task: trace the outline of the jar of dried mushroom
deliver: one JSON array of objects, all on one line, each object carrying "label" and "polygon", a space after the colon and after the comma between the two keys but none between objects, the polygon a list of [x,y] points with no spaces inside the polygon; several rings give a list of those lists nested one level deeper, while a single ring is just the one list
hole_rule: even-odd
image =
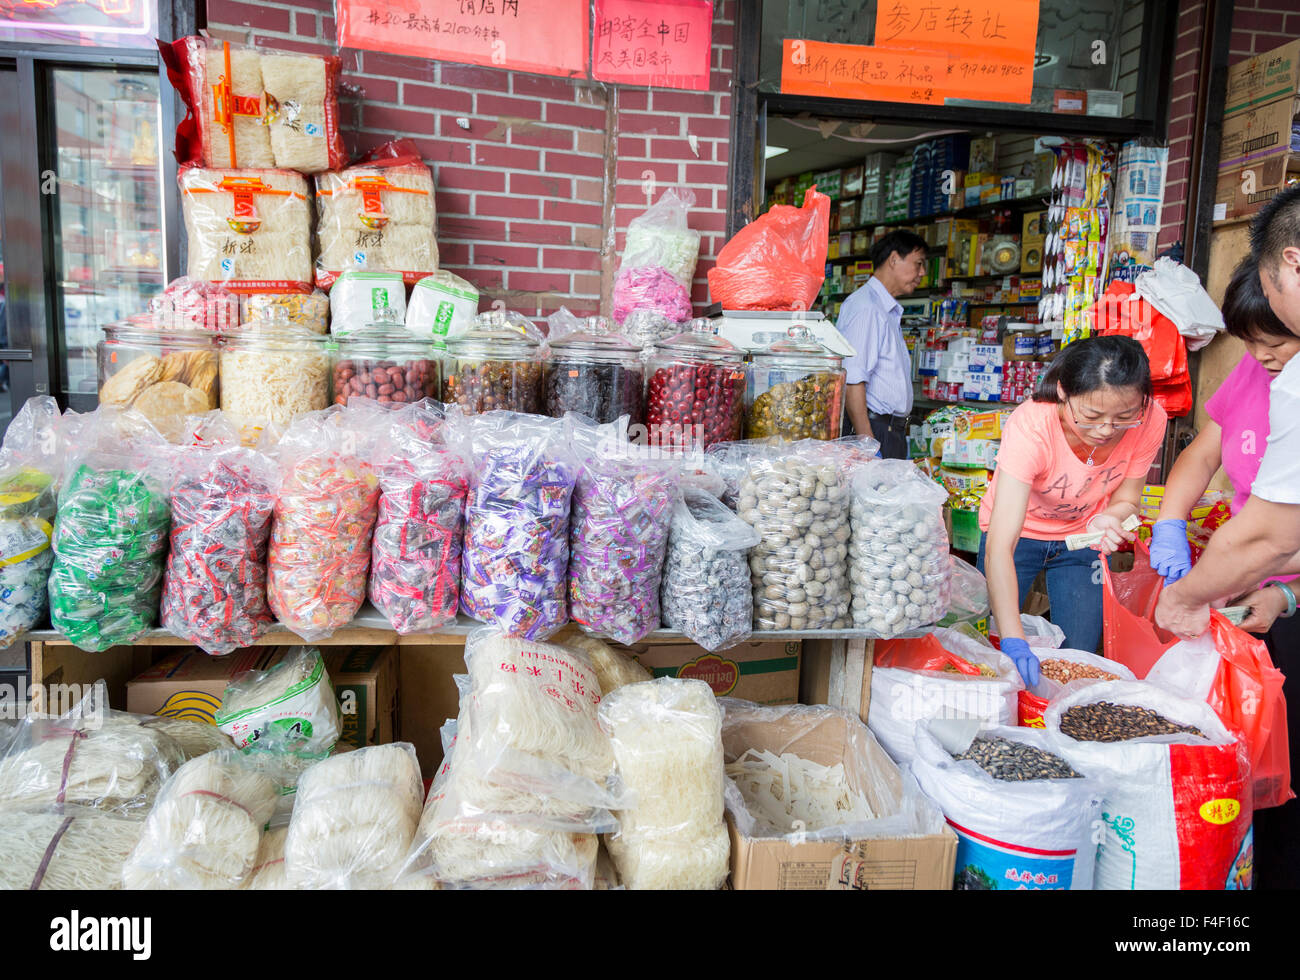
[{"label": "jar of dried mushroom", "polygon": [[796,325],[789,328],[787,338],[775,342],[751,359],[747,389],[747,438],[779,437],[788,440],[808,439],[833,440],[840,436],[846,371],[842,366],[842,358],[823,347],[806,326]]},{"label": "jar of dried mushroom", "polygon": [[644,420],[644,378],[639,349],[621,334],[612,331],[609,321],[603,317],[587,317],[585,330],[569,334],[551,343],[551,356],[545,368],[546,415],[559,419],[568,411],[577,412],[599,423],[613,422],[623,415],[629,416],[629,425],[641,425]]},{"label": "jar of dried mushroom", "polygon": [[133,408],[144,414],[170,439],[177,439],[185,416],[203,413],[218,407],[220,390],[218,349],[216,336],[208,331],[147,329],[138,322],[125,321],[103,327],[104,339],[96,346],[99,403]]},{"label": "jar of dried mushroom", "polygon": [[499,410],[543,415],[543,368],[540,342],[522,333],[499,310],[478,315],[474,330],[448,340],[442,388],[442,401],[447,404],[458,404],[466,414],[478,414]]},{"label": "jar of dried mushroom", "polygon": [[278,320],[245,327],[224,337],[221,355],[221,372],[224,380],[221,391],[221,408],[241,423],[286,425],[301,415],[328,407],[330,403],[330,356],[327,347],[331,339],[302,326],[287,326]]}]

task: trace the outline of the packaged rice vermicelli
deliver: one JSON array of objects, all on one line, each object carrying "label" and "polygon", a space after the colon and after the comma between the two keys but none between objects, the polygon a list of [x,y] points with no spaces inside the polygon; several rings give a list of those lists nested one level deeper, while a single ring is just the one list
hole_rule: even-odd
[{"label": "packaged rice vermicelli", "polygon": [[182,163],[200,162],[213,167],[246,168],[267,168],[275,166],[269,129],[264,122],[265,112],[262,55],[258,50],[204,37],[190,36],[160,47],[172,84],[189,105],[193,121],[186,119],[178,129],[178,155]]},{"label": "packaged rice vermicelli", "polygon": [[316,269],[316,283],[327,289],[346,268],[400,272],[408,285],[438,270],[438,251],[434,235],[436,213],[432,172],[422,161],[412,141],[399,139],[379,147],[355,166],[317,176],[318,232],[320,251]]},{"label": "packaged rice vermicelli", "polygon": [[191,277],[221,284],[232,291],[244,293],[284,290],[310,291],[311,277],[311,211],[306,180],[295,171],[267,169],[251,170],[211,169],[194,166],[182,168],[179,179],[188,244],[188,273]]},{"label": "packaged rice vermicelli", "polygon": [[332,56],[325,57],[296,53],[264,51],[261,55],[261,71],[265,94],[265,115],[275,166],[310,174],[339,169],[347,162],[338,124],[337,86],[341,68],[340,58]]}]

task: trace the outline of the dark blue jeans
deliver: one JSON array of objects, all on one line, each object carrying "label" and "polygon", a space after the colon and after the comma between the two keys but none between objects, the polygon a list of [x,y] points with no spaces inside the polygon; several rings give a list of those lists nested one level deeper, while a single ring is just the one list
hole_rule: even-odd
[{"label": "dark blue jeans", "polygon": [[[1022,609],[1038,572],[1045,570],[1051,621],[1065,633],[1065,648],[1093,653],[1098,651],[1102,635],[1102,579],[1100,562],[1104,560],[1097,550],[1088,548],[1070,552],[1063,541],[1045,541],[1021,537],[1013,552]],[[977,562],[978,571],[984,573],[986,534],[981,533]]]}]

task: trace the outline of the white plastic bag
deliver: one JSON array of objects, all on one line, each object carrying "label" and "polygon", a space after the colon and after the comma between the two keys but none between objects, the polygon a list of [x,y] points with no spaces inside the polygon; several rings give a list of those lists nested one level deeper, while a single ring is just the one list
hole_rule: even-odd
[{"label": "white plastic bag", "polygon": [[1207,702],[1222,658],[1214,644],[1211,636],[1208,632],[1198,637],[1177,643],[1164,652],[1144,678],[1147,682],[1166,689],[1179,696],[1201,702]]},{"label": "white plastic bag", "polygon": [[405,319],[407,329],[421,340],[432,340],[435,347],[445,348],[447,339],[467,332],[473,328],[479,302],[479,291],[471,283],[445,269],[419,280],[413,288]]},{"label": "white plastic bag", "polygon": [[385,309],[392,310],[399,324],[407,318],[406,288],[401,273],[350,269],[341,273],[330,290],[330,332],[336,338],[365,332],[367,325],[375,321],[378,312]]},{"label": "white plastic bag", "polygon": [[629,223],[627,238],[613,292],[613,319],[620,324],[634,311],[648,310],[660,313],[675,321],[689,320],[691,309],[691,286],[698,257],[700,234],[688,227],[688,211],[695,203],[695,195],[688,189],[668,188],[657,202]]},{"label": "white plastic bag", "polygon": [[1152,269],[1139,275],[1135,282],[1136,293],[1171,320],[1186,340],[1188,350],[1194,352],[1206,346],[1217,333],[1225,329],[1222,312],[1206,291],[1195,272],[1167,257],[1157,258]]},{"label": "white plastic bag", "polygon": [[[1040,649],[1056,649],[1062,647],[1065,641],[1065,634],[1059,626],[1042,617],[1026,615],[1021,613],[1020,620],[1027,641],[1031,648]],[[1001,637],[995,617],[989,617],[989,633],[991,637]]]},{"label": "white plastic bag", "polygon": [[339,706],[319,650],[313,647],[299,647],[266,671],[249,670],[237,675],[225,689],[215,720],[217,727],[228,735],[238,748],[247,748],[267,739],[304,758],[325,757],[341,735]]}]

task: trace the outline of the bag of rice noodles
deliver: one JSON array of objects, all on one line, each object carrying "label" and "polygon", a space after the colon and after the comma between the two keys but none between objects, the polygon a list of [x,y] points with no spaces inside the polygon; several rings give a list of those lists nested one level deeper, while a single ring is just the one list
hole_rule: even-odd
[{"label": "bag of rice noodles", "polygon": [[123,868],[123,880],[127,889],[228,889],[238,887],[252,871],[259,849],[263,828],[273,812],[279,794],[271,778],[249,764],[245,756],[234,748],[205,754],[186,762],[168,779],[147,819],[140,841]]},{"label": "bag of rice noodles", "polygon": [[265,124],[265,95],[262,71],[263,54],[256,49],[206,37],[192,36],[159,46],[171,83],[189,107],[189,115],[177,128],[177,157],[182,163],[199,162],[211,167],[236,168],[267,168],[275,166],[269,127]]},{"label": "bag of rice noodles", "polygon": [[420,817],[423,798],[423,783],[414,747],[407,742],[371,746],[333,757],[311,766],[300,779],[285,845],[285,876],[289,887],[315,889],[386,889],[393,884],[412,843]]},{"label": "bag of rice noodles", "polygon": [[212,723],[179,718],[159,716],[150,716],[141,719],[139,724],[162,733],[176,742],[186,760],[192,759],[210,752],[234,748],[233,741]]},{"label": "bag of rice noodles", "polygon": [[95,810],[72,806],[0,809],[0,890],[60,890],[101,891],[122,889],[122,866],[141,837],[142,822]]},{"label": "bag of rice noodles", "polygon": [[615,649],[599,639],[588,635],[574,628],[570,628],[558,640],[562,645],[571,646],[586,654],[594,668],[602,695],[607,698],[612,692],[625,685],[652,680],[652,676],[648,670],[630,656]]},{"label": "bag of rice noodles", "polygon": [[287,824],[265,830],[252,868],[240,886],[241,890],[284,890],[288,888],[285,880],[284,863],[284,847],[288,829]]},{"label": "bag of rice noodles", "polygon": [[261,72],[265,95],[265,114],[275,166],[308,174],[340,169],[347,161],[339,129],[338,84],[342,63],[337,56],[320,56],[288,52],[262,51],[261,56]]},{"label": "bag of rice noodles", "polygon": [[238,674],[225,689],[215,720],[217,727],[231,738],[237,748],[244,749],[269,739],[284,751],[306,758],[322,758],[329,753],[342,732],[339,707],[319,649],[312,647],[297,647],[266,671],[249,670]]},{"label": "bag of rice noodles", "polygon": [[605,841],[623,884],[630,889],[689,889],[714,890],[722,886],[729,872],[730,842],[724,819],[724,792],[722,716],[711,688],[705,681],[665,677],[620,687],[602,701],[599,711],[601,726],[608,731],[621,780],[636,802],[632,807],[619,812],[620,830]]},{"label": "bag of rice noodles", "polygon": [[179,174],[183,214],[188,240],[188,276],[218,283],[235,293],[259,293],[275,290],[310,292],[311,272],[311,213],[306,180],[296,172],[278,169],[240,170],[187,166]]},{"label": "bag of rice noodles", "polygon": [[396,140],[375,149],[356,164],[340,171],[321,174],[317,177],[318,233],[320,252],[316,268],[316,284],[327,289],[344,269],[359,269],[400,272],[409,286],[438,270],[438,251],[434,235],[435,221],[434,183],[432,173],[420,158],[418,150],[410,140]]}]

